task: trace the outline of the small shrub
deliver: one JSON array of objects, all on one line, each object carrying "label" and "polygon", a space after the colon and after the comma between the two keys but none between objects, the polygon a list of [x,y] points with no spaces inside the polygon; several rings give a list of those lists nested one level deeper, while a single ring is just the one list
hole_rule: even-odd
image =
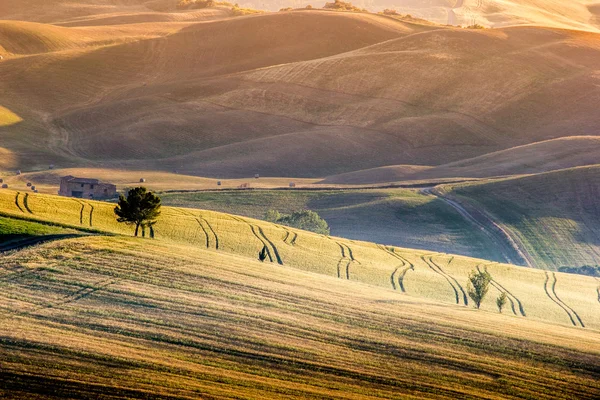
[{"label": "small shrub", "polygon": [[496,300],[496,304],[500,313],[502,313],[502,311],[507,301],[507,296],[506,292],[502,292],[498,297]]},{"label": "small shrub", "polygon": [[384,9],[382,12],[383,15],[400,16],[400,15],[396,10],[392,9]]},{"label": "small shrub", "polygon": [[259,261],[264,262],[266,259],[268,255],[268,251],[266,246],[265,245],[259,253],[258,256]]},{"label": "small shrub", "polygon": [[285,7],[287,8],[282,8],[278,11],[283,12],[287,11],[291,11],[294,9],[291,7]]},{"label": "small shrub", "polygon": [[278,222],[278,221],[282,216],[280,212],[276,210],[270,209],[265,213],[265,217],[263,218],[267,221],[272,222]]},{"label": "small shrub", "polygon": [[468,26],[464,29],[486,29],[485,27],[479,24],[474,24],[472,25]]},{"label": "small shrub", "polygon": [[473,270],[469,276],[469,281],[467,286],[468,294],[475,304],[476,308],[479,309],[483,300],[487,293],[492,279],[491,275],[486,271],[479,271]]}]

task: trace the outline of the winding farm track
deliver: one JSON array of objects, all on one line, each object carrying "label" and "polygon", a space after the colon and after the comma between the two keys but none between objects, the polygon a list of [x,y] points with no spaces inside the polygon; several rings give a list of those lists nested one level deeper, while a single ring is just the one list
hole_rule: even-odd
[{"label": "winding farm track", "polygon": [[339,248],[341,253],[341,257],[338,263],[337,268],[337,272],[338,278],[342,278],[342,269],[344,270],[345,276],[347,280],[350,280],[350,268],[352,263],[356,263],[361,264],[354,258],[353,254],[352,249],[347,245],[329,238],[337,244]]},{"label": "winding farm track", "polygon": [[21,206],[20,207],[19,200],[20,192],[17,192],[15,196],[15,204],[18,209],[23,213],[25,213],[25,212]]},{"label": "winding farm track", "polygon": [[[526,315],[523,304],[518,298],[492,277],[491,285],[497,289],[498,291],[506,293],[508,299],[511,305],[511,308],[514,315],[526,317]],[[477,271],[482,272],[479,265],[477,266]],[[488,266],[484,266],[484,271],[488,273],[487,267]],[[515,303],[517,305],[518,311],[515,307]]]},{"label": "winding farm track", "polygon": [[510,236],[508,232],[484,213],[474,209],[472,211],[468,210],[461,204],[457,201],[442,195],[433,188],[425,188],[421,192],[436,197],[453,208],[465,219],[475,226],[493,242],[504,258],[507,263],[518,265],[525,265],[529,267],[534,267],[533,263],[525,253],[518,245],[516,241]]},{"label": "winding farm track", "polygon": [[[566,312],[572,324],[575,326],[585,327],[585,326],[578,314],[569,306],[561,300],[558,296],[556,292],[556,287],[557,281],[556,274],[552,272],[545,271],[545,276],[544,289],[546,294],[549,298]],[[550,283],[551,278],[552,276],[552,282]]]},{"label": "winding farm track", "polygon": [[180,210],[181,214],[187,215],[193,217],[198,224],[202,231],[206,239],[206,248],[209,249],[211,248],[211,237],[214,244],[215,250],[219,250],[219,238],[216,232],[211,225],[204,217],[196,215],[188,211]]},{"label": "winding farm track", "polygon": [[23,201],[23,205],[29,214],[34,214],[32,210],[29,207],[28,203],[29,193],[26,193],[24,196]]}]

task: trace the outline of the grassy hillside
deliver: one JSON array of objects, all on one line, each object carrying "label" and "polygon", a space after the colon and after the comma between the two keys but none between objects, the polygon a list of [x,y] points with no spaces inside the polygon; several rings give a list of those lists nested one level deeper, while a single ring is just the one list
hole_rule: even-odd
[{"label": "grassy hillside", "polygon": [[358,399],[403,398],[595,398],[600,392],[597,369],[600,364],[600,337],[597,331],[583,330],[421,301],[394,292],[290,268],[281,268],[236,256],[168,242],[115,238],[94,237],[58,242],[0,258],[1,314],[0,343],[3,365],[0,374],[0,394],[14,398],[79,398],[83,397],[192,399],[198,396],[217,399],[244,397],[253,399],[330,398]]},{"label": "grassy hillside", "polygon": [[533,263],[541,268],[556,269],[561,266],[577,266],[600,263],[599,214],[597,207],[599,195],[598,188],[600,184],[600,167],[594,166],[570,169],[514,179],[507,179],[480,184],[444,186],[443,191],[463,202],[483,210],[504,227],[519,244]]},{"label": "grassy hillside", "polygon": [[506,260],[497,250],[495,245],[484,235],[454,209],[436,197],[421,193],[417,190],[399,189],[373,189],[367,190],[356,189],[350,190],[241,191],[229,192],[165,193],[161,195],[165,204],[190,208],[197,208],[225,212],[261,219],[270,208],[285,213],[306,209],[314,210],[327,221],[333,235],[358,240],[370,241],[403,247],[424,249],[501,261]]},{"label": "grassy hillside", "polygon": [[[377,244],[323,236],[256,220],[210,211],[164,207],[162,216],[155,228],[157,238],[162,242],[190,245],[199,249],[207,249],[256,259],[259,251],[266,245],[268,252],[268,263],[275,267],[290,267],[406,293],[419,297],[468,306],[470,302],[465,293],[468,273],[477,268],[487,268],[499,285],[493,289],[483,306],[483,310],[494,311],[496,297],[502,289],[510,292],[513,305],[510,312],[520,318],[524,317],[592,328],[600,328],[600,314],[596,310],[598,306],[597,292],[598,284],[593,278],[510,266],[476,259],[433,252],[382,246]],[[3,190],[0,194],[0,212],[34,220],[51,221],[78,227],[128,235],[132,235],[132,228],[116,222],[112,204],[43,195],[29,195]]]}]

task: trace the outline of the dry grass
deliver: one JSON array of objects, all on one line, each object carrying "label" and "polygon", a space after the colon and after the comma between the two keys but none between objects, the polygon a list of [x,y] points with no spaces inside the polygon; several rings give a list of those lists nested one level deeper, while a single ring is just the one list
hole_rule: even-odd
[{"label": "dry grass", "polygon": [[[375,244],[319,235],[256,220],[210,211],[164,207],[162,216],[155,228],[157,239],[172,243],[181,243],[197,247],[256,259],[259,251],[266,245],[269,252],[269,262],[273,267],[286,266],[407,293],[417,296],[462,305],[471,305],[463,294],[469,272],[477,267],[483,268],[491,262],[476,259],[430,252],[380,246]],[[114,204],[43,195],[25,195],[3,189],[0,193],[0,212],[22,218],[53,222],[84,229],[131,235],[132,228],[116,222],[113,212]],[[552,300],[552,293],[547,293],[544,271],[504,265],[489,265],[490,272],[509,291],[519,298],[529,318],[579,326],[578,321],[572,321],[569,312]],[[556,291],[576,314],[580,315],[586,328],[600,329],[600,313],[585,311],[598,308],[597,285],[593,278],[557,273]],[[491,312],[495,309],[492,297],[482,308]],[[577,285],[564,284],[569,281],[579,282],[580,290],[576,289]]]},{"label": "dry grass", "polygon": [[98,397],[102,395],[117,398],[287,398],[341,398],[345,399],[406,398],[595,398],[600,392],[597,369],[600,364],[600,336],[597,331],[576,329],[420,300],[357,282],[349,282],[291,268],[281,268],[229,254],[158,241],[95,237],[54,243],[0,258],[0,301],[2,370],[0,394],[16,398]]}]

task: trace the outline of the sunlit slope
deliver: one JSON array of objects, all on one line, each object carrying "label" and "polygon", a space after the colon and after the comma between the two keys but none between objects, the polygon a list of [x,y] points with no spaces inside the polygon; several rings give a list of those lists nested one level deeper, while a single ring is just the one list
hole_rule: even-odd
[{"label": "sunlit slope", "polygon": [[401,247],[437,251],[503,262],[507,261],[494,242],[450,206],[436,197],[422,193],[417,190],[399,189],[345,189],[343,190],[265,190],[185,193],[164,193],[160,195],[164,203],[172,206],[212,210],[262,219],[267,211],[271,209],[289,214],[295,211],[307,209],[317,212],[329,225],[334,236],[380,243]]},{"label": "sunlit slope", "polygon": [[496,27],[516,25],[536,25],[596,31],[600,28],[598,17],[600,13],[599,3],[595,0],[573,0],[569,1],[551,0],[465,0],[460,2],[464,6],[454,10],[457,22],[464,25],[469,25],[475,23]]},{"label": "sunlit slope", "polygon": [[[510,292],[513,304],[510,313],[521,318],[532,318],[592,328],[600,328],[600,315],[597,311],[599,283],[592,278],[559,273],[548,275],[543,271],[510,266],[469,258],[438,253],[381,246],[373,243],[352,241],[334,237],[328,237],[233,215],[207,211],[164,207],[162,216],[155,227],[156,239],[176,243],[182,243],[204,249],[240,255],[255,259],[264,246],[268,251],[268,263],[275,267],[291,267],[407,293],[417,296],[462,305],[472,305],[466,294],[466,285],[469,272],[476,268],[488,269],[500,286],[491,290],[483,308],[490,311],[495,309],[495,298],[503,289]],[[131,235],[132,228],[116,222],[113,212],[113,204],[52,196],[30,194],[1,190],[0,195],[0,211],[6,215],[55,222],[84,228]],[[563,300],[557,302],[555,296]]]},{"label": "sunlit slope", "polygon": [[380,398],[458,398],[475,397],[498,398],[593,398],[599,393],[598,374],[600,337],[597,331],[577,329],[422,301],[390,291],[289,268],[282,268],[237,256],[159,241],[96,237],[58,242],[0,257],[2,337],[0,344],[3,365],[0,375],[0,395],[21,398],[73,397],[148,398],[192,399],[197,397],[282,399],[309,398],[373,399]]},{"label": "sunlit slope", "polygon": [[[140,159],[151,169],[183,169],[189,162],[174,158],[191,152],[282,133],[313,128],[310,124],[213,105],[210,101],[199,101],[198,95],[205,96],[236,84],[234,80],[221,81],[215,88],[206,78],[251,69],[322,57],[359,48],[410,33],[414,30],[402,23],[376,16],[333,13],[308,14],[299,12],[228,20],[179,26],[179,31],[164,38],[151,38],[130,43],[89,49],[39,55],[27,58],[9,58],[0,63],[0,73],[4,78],[0,84],[3,106],[22,117],[23,123],[1,131],[8,147],[22,153],[23,165],[60,164],[64,166],[88,164],[92,161],[119,160],[121,165],[126,167]],[[151,35],[152,25],[134,24],[123,27],[111,27],[113,31],[145,27]],[[101,27],[85,28],[60,28],[62,32],[98,31]],[[165,24],[156,24],[160,30]],[[177,26],[168,22],[167,27]]]},{"label": "sunlit slope", "polygon": [[594,136],[575,136],[555,139],[525,145],[487,154],[477,157],[435,167],[424,167],[399,165],[363,170],[328,177],[321,182],[333,184],[371,184],[415,180],[433,180],[453,177],[472,178],[483,178],[540,173],[563,169],[597,164],[600,159],[600,137]]},{"label": "sunlit slope", "polygon": [[593,166],[570,169],[514,179],[509,179],[480,184],[449,186],[443,186],[443,191],[486,212],[496,221],[506,228],[534,263],[541,268],[555,269],[561,266],[570,266],[595,265],[600,263],[600,224],[598,204],[600,181],[600,167]]},{"label": "sunlit slope", "polygon": [[[594,134],[599,123],[595,107],[599,94],[595,61],[600,55],[600,40],[597,34],[536,28],[512,28],[502,30],[476,31],[439,29],[411,35],[337,56],[267,68],[238,75],[239,81],[227,78],[232,87],[214,92],[205,99],[212,104],[242,111],[286,119],[311,125],[297,126],[294,132],[284,131],[273,137],[256,139],[196,152],[190,157],[181,156],[176,160],[210,174],[216,174],[218,169],[230,173],[247,168],[279,172],[292,176],[300,171],[313,177],[396,164],[438,165],[524,144],[567,135]],[[253,157],[263,149],[268,149],[268,157]],[[313,155],[307,163],[306,154]],[[252,120],[254,126],[261,121]]]},{"label": "sunlit slope", "polygon": [[[600,100],[596,60],[600,57],[600,38],[598,34],[543,28],[512,28],[497,30],[455,30],[414,25],[375,15],[349,13],[297,11],[197,23],[164,23],[180,29],[165,36],[115,45],[42,54],[0,62],[2,105],[23,119],[22,123],[0,130],[7,143],[2,146],[21,154],[22,169],[51,163],[63,166],[99,165],[135,169],[156,169],[215,177],[239,178],[251,175],[320,177],[389,165],[441,165],[524,144],[572,135],[594,135],[599,122],[595,104]],[[114,25],[110,29],[131,29],[136,25],[165,27],[159,24]],[[62,28],[61,32],[77,32],[100,27]]]}]

